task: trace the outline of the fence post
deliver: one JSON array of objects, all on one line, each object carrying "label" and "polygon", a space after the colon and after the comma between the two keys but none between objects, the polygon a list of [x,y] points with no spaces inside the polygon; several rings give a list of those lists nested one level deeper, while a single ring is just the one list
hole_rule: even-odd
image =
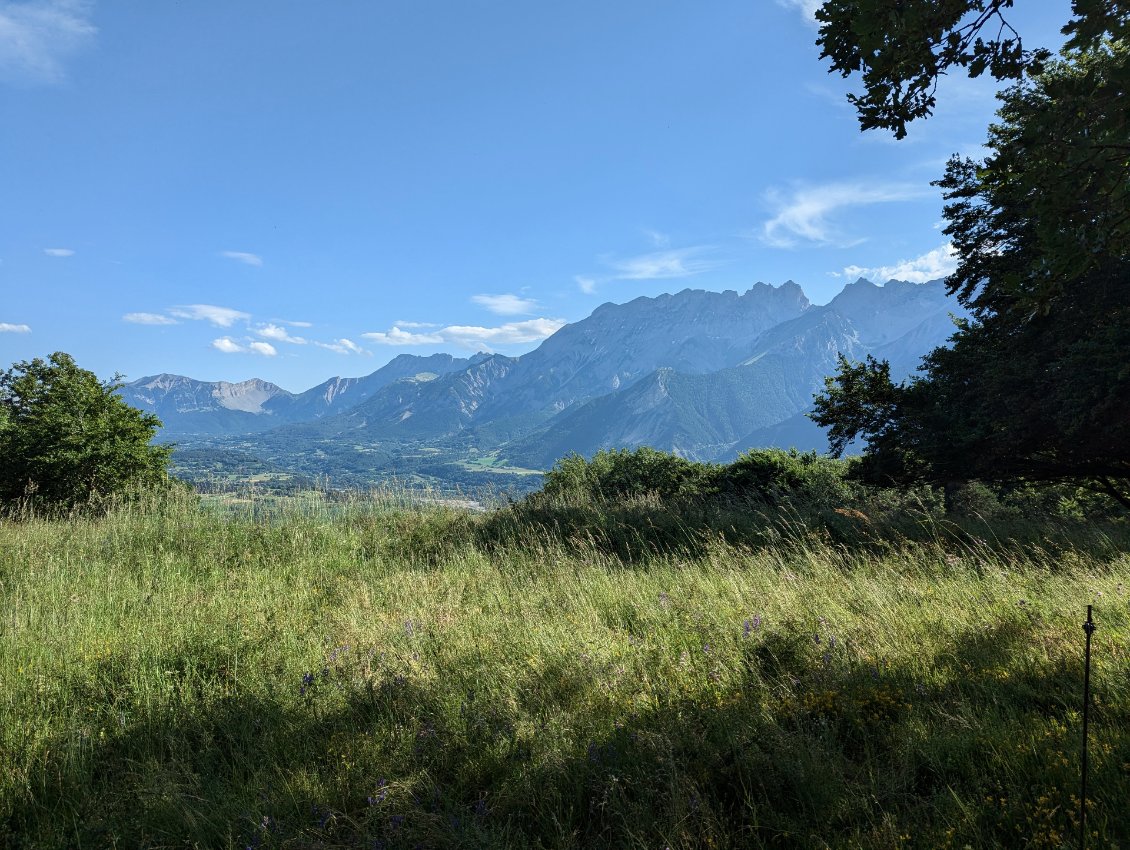
[{"label": "fence post", "polygon": [[1090,693],[1091,637],[1096,628],[1092,618],[1092,605],[1087,605],[1087,618],[1082,627],[1085,633],[1085,658],[1083,708],[1082,723],[1083,728],[1082,743],[1080,814],[1080,840],[1079,844],[1080,850],[1086,850],[1086,815],[1087,793],[1088,757],[1088,744]]}]

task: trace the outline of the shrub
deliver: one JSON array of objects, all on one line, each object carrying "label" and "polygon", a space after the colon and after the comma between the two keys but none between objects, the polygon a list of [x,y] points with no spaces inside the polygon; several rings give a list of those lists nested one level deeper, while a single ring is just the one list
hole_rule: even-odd
[{"label": "shrub", "polygon": [[167,467],[172,447],[150,445],[161,423],[156,417],[129,406],[115,392],[121,385],[115,380],[102,382],[92,372],[79,368],[71,356],[57,351],[47,359],[18,362],[0,376],[0,507],[23,503],[33,508],[57,511],[100,505],[108,498],[168,482]]},{"label": "shrub", "polygon": [[848,463],[819,455],[815,452],[801,453],[794,449],[787,451],[776,449],[754,449],[746,452],[722,470],[721,480],[723,491],[730,496],[761,501],[771,504],[779,504],[785,501],[798,501],[806,504],[841,506],[852,500],[853,488],[846,479]]},{"label": "shrub", "polygon": [[718,466],[691,461],[675,455],[643,447],[633,450],[618,450],[600,451],[589,461],[577,454],[572,454],[558,462],[546,475],[543,492],[549,496],[583,496],[608,498],[630,496],[655,495],[663,499],[699,497],[709,495],[717,490]]}]

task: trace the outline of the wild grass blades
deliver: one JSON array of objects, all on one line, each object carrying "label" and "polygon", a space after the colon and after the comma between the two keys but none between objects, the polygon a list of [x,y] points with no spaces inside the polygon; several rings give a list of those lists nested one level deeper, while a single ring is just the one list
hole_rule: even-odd
[{"label": "wild grass blades", "polygon": [[[205,509],[189,498],[127,502],[103,516],[0,524],[0,682],[0,845],[283,846],[741,847],[1060,846],[1073,834],[1078,803],[1079,605],[1093,602],[1104,626],[1094,637],[1091,846],[1106,848],[1130,832],[1130,700],[1127,605],[1130,560],[1112,540],[1023,546],[940,533],[916,541],[891,537],[849,547],[798,516],[724,517],[715,528],[642,497],[598,506],[603,518],[565,501],[557,513],[520,505],[487,514],[387,498],[282,502],[259,512]],[[736,522],[759,524],[757,536],[739,537]]]}]

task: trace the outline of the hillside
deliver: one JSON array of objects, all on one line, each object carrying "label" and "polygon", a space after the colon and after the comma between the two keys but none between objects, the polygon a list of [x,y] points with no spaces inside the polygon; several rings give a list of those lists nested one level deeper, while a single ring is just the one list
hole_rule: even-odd
[{"label": "hillside", "polygon": [[[131,506],[103,517],[0,523],[0,602],[7,614],[0,641],[0,845],[7,847],[558,847],[729,848],[1063,847],[1074,833],[1079,771],[1082,616],[1087,602],[1096,604],[1091,739],[1091,847],[1115,847],[1130,831],[1130,695],[1125,674],[1129,569],[1122,538],[1094,528],[1072,548],[1053,525],[1032,531],[1039,546],[990,545],[935,522],[920,543],[895,538],[880,546],[846,546],[818,537],[819,523],[798,534],[795,517],[774,526],[748,504],[715,519],[719,532],[698,535],[688,517],[660,503],[565,504],[474,514],[433,505],[414,507],[393,493],[359,501],[309,499],[276,509],[241,501],[215,511],[188,501]],[[595,513],[636,530],[620,556]],[[675,553],[642,546],[660,528],[681,540]],[[719,533],[732,524],[750,535],[731,545]],[[565,533],[579,515],[593,523]]]}]

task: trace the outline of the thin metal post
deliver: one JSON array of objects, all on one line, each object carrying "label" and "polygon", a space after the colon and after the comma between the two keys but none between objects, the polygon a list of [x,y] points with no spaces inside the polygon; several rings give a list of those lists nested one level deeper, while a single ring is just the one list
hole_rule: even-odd
[{"label": "thin metal post", "polygon": [[1091,639],[1096,627],[1092,618],[1092,605],[1087,605],[1087,618],[1083,626],[1085,634],[1085,655],[1083,713],[1082,718],[1083,729],[1081,773],[1080,821],[1080,850],[1086,850],[1086,815],[1087,793],[1088,763],[1088,744],[1090,693]]}]

